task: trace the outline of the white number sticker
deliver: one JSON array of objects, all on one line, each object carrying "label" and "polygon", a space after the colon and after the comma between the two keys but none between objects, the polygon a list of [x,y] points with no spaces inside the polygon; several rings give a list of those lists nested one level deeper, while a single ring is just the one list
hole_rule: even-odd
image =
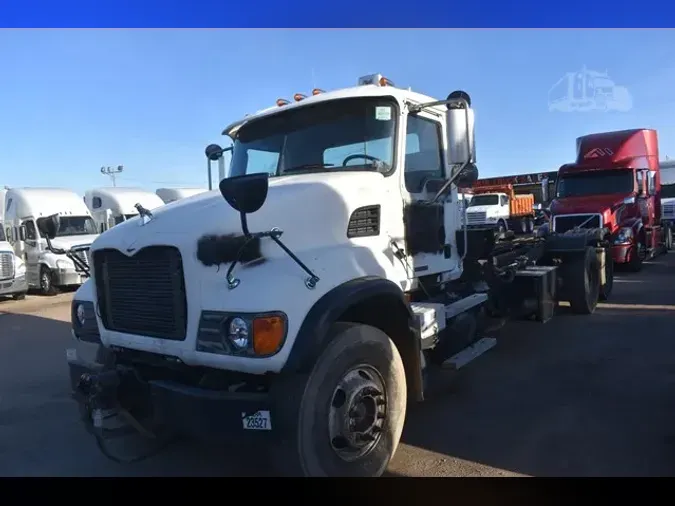
[{"label": "white number sticker", "polygon": [[243,427],[246,430],[272,430],[270,412],[265,410],[266,411],[259,411],[253,414],[247,416],[246,413],[242,413],[242,417]]},{"label": "white number sticker", "polygon": [[375,119],[381,121],[390,121],[391,119],[391,107],[387,106],[377,106],[375,110]]}]

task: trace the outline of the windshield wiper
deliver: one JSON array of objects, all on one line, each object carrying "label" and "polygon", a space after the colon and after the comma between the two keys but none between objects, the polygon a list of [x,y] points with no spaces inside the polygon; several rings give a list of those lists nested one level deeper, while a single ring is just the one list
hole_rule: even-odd
[{"label": "windshield wiper", "polygon": [[306,170],[319,169],[332,167],[335,165],[330,163],[325,164],[321,163],[312,163],[310,164],[305,164],[292,167],[284,169],[283,174],[287,173]]}]

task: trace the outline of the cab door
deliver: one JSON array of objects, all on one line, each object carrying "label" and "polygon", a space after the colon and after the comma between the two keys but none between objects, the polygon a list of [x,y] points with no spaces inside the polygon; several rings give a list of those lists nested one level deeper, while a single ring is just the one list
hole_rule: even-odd
[{"label": "cab door", "polygon": [[408,115],[406,123],[402,194],[404,202],[404,216],[406,235],[406,254],[413,267],[407,271],[409,278],[413,278],[455,271],[459,273],[460,262],[457,253],[455,237],[455,231],[460,228],[461,216],[458,212],[458,197],[456,187],[445,193],[445,197],[434,205],[427,204],[446,181],[444,150],[445,125],[441,114],[426,110],[415,114]]},{"label": "cab door", "polygon": [[28,284],[32,286],[39,286],[39,272],[40,268],[39,261],[41,250],[41,241],[37,229],[35,221],[33,217],[27,217],[21,219],[21,225],[25,227],[26,235],[24,251],[24,260],[26,264],[26,274]]}]

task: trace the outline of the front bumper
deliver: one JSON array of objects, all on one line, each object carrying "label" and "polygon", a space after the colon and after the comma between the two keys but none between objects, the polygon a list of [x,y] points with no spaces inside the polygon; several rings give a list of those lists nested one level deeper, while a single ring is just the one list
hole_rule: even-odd
[{"label": "front bumper", "polygon": [[28,286],[26,276],[24,275],[13,279],[5,280],[0,280],[0,296],[5,296],[14,294],[19,293],[23,293],[28,291]]},{"label": "front bumper", "polygon": [[53,284],[56,286],[64,286],[79,285],[83,284],[87,277],[73,270],[55,269],[53,272]]},{"label": "front bumper", "polygon": [[[276,401],[270,393],[244,393],[212,390],[190,386],[170,381],[140,381],[135,391],[143,392],[143,403],[152,413],[153,423],[185,436],[213,443],[235,443],[255,441],[276,441],[285,430],[280,425],[283,417],[279,417],[279,424],[274,416],[284,404]],[[86,414],[85,404],[89,401],[81,387],[81,379],[85,374],[96,375],[105,371],[101,364],[85,361],[78,356],[76,351],[71,349],[68,353],[68,362],[73,398],[80,404],[81,412]],[[90,431],[93,427],[93,421],[88,419]]]}]

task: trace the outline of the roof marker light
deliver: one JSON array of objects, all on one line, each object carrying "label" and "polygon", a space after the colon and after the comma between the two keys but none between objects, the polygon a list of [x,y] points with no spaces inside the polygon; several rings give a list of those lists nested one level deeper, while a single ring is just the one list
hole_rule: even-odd
[{"label": "roof marker light", "polygon": [[294,98],[295,101],[298,102],[308,97],[305,95],[300,93],[296,93],[293,98]]},{"label": "roof marker light", "polygon": [[316,96],[317,95],[321,93],[324,93],[324,90],[316,88],[315,87],[312,91],[312,95]]},{"label": "roof marker light", "polygon": [[277,106],[281,107],[290,103],[288,100],[282,98],[278,98],[280,99],[277,99],[276,104]]}]

